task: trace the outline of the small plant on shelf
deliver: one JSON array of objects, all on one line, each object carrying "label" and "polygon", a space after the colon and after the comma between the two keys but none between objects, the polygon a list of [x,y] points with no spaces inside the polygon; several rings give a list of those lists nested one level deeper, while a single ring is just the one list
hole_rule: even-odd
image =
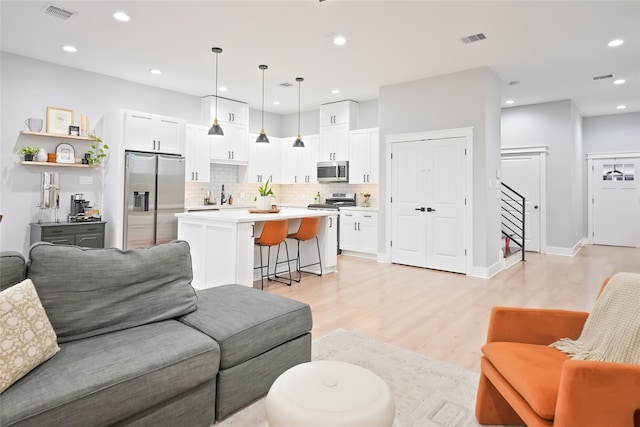
[{"label": "small plant on shelf", "polygon": [[23,147],[16,149],[16,153],[24,157],[25,161],[33,161],[35,155],[38,154],[39,148],[37,147],[27,146],[23,146]]},{"label": "small plant on shelf", "polygon": [[95,137],[94,142],[90,148],[87,152],[88,156],[86,156],[87,161],[89,165],[97,165],[101,164],[104,159],[107,155],[108,145],[104,143],[100,137]]}]

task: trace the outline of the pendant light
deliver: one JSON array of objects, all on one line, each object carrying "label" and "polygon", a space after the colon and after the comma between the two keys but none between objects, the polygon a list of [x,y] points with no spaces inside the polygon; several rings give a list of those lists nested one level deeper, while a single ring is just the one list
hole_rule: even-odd
[{"label": "pendant light", "polygon": [[305,80],[301,77],[297,77],[296,80],[298,82],[299,86],[299,90],[298,109],[298,132],[297,137],[293,145],[293,148],[305,148],[305,145],[301,138],[300,131],[300,90],[301,82]]},{"label": "pendant light", "polygon": [[265,132],[264,127],[264,73],[267,68],[268,70],[268,65],[259,65],[259,69],[262,70],[262,121],[260,134],[258,136],[256,140],[256,143],[268,143],[270,142]]},{"label": "pendant light", "polygon": [[219,124],[217,116],[218,92],[218,54],[222,53],[222,49],[217,47],[213,47],[212,50],[216,55],[216,60],[215,91],[215,117],[212,125],[208,132],[208,135],[215,136],[224,136],[223,131]]}]

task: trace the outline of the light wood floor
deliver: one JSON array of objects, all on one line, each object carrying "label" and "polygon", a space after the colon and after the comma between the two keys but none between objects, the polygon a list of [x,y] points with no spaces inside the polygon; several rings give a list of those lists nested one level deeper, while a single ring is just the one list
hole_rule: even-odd
[{"label": "light wood floor", "polygon": [[313,336],[319,337],[337,328],[348,329],[479,373],[480,347],[484,344],[491,306],[509,306],[553,308],[590,311],[601,283],[605,277],[623,271],[640,273],[640,249],[586,245],[575,257],[527,253],[527,262],[519,263],[489,279],[479,279],[458,274],[392,264],[384,264],[371,260],[342,255],[338,256],[338,272],[321,276],[304,275],[301,283],[294,283],[292,287],[273,282],[265,283],[266,291],[308,303],[313,313]]}]

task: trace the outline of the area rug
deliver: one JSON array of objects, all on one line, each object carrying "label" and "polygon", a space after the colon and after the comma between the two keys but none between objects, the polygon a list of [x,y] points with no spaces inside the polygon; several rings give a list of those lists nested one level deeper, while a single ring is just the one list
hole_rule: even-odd
[{"label": "area rug", "polygon": [[[479,374],[385,343],[342,329],[338,329],[313,341],[312,348],[312,360],[337,360],[349,362],[369,369],[385,380],[390,387],[395,399],[396,408],[395,427],[430,427],[451,426],[460,427],[479,426],[474,417],[475,396],[479,379]],[[264,398],[215,425],[215,427],[262,427],[265,423]]]}]

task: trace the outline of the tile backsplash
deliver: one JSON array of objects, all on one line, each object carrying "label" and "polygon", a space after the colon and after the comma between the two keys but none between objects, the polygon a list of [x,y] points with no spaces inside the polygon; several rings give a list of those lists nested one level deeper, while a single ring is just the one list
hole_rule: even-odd
[{"label": "tile backsplash", "polygon": [[[202,206],[204,202],[204,194],[208,189],[216,201],[220,203],[222,184],[225,188],[225,195],[227,200],[231,194],[234,204],[241,205],[250,205],[254,203],[254,198],[258,193],[259,184],[253,183],[241,183],[245,168],[237,165],[211,164],[210,168],[211,177],[208,183],[196,183],[190,182],[186,183],[185,204],[186,208]],[[355,192],[357,205],[361,206],[363,199],[361,193],[371,193],[370,206],[375,207],[379,206],[378,191],[378,185],[370,184],[326,183],[328,184],[273,184],[273,191],[276,197],[275,203],[285,205],[299,205],[304,206],[314,202],[315,195],[320,192],[322,203],[331,193],[342,192]]]}]

